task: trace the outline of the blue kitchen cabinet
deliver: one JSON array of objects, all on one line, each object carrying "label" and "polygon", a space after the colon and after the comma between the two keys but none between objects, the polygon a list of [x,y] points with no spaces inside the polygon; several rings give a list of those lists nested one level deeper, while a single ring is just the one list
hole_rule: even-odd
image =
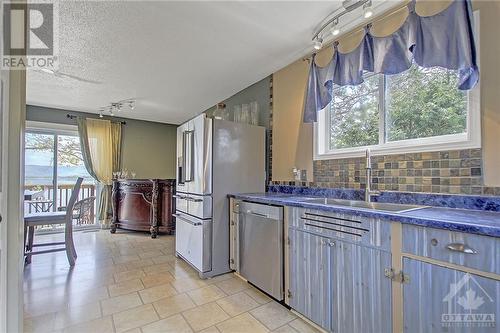
[{"label": "blue kitchen cabinet", "polygon": [[367,332],[392,333],[392,280],[385,276],[385,269],[391,267],[391,253],[379,249],[347,242],[334,240],[332,255],[333,263],[332,272],[333,276],[332,283],[333,294],[332,315],[332,332]]},{"label": "blue kitchen cabinet", "polygon": [[491,333],[500,331],[500,281],[414,259],[403,258],[403,267],[406,279],[403,285],[403,318],[404,332],[410,333],[447,332],[457,332]]},{"label": "blue kitchen cabinet", "polygon": [[290,248],[289,263],[290,267],[289,304],[292,308],[325,329],[330,331],[331,323],[331,306],[332,294],[331,287],[332,275],[331,268],[332,244],[330,239],[306,232],[290,228],[289,231],[289,244]]},{"label": "blue kitchen cabinet", "polygon": [[388,333],[392,332],[391,285],[391,279],[385,276],[384,271],[391,266],[391,253],[372,247],[362,246],[332,238],[323,237],[312,233],[290,228],[289,232],[290,246],[290,269],[289,304],[292,308],[328,331],[337,332],[367,332]]}]

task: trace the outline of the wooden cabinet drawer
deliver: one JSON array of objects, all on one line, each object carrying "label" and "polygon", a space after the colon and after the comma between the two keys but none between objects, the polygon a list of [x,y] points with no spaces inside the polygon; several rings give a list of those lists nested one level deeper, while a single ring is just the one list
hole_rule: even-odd
[{"label": "wooden cabinet drawer", "polygon": [[409,225],[403,225],[403,252],[433,259],[455,264],[482,271],[500,274],[500,238],[451,231],[432,228]]},{"label": "wooden cabinet drawer", "polygon": [[358,242],[363,245],[378,247],[390,252],[390,237],[391,231],[390,226],[390,222],[374,218],[362,217],[349,214],[336,213],[320,210],[316,210],[300,208],[290,207],[289,214],[289,226],[302,230],[315,233],[325,237],[332,237],[347,240],[353,242]]}]

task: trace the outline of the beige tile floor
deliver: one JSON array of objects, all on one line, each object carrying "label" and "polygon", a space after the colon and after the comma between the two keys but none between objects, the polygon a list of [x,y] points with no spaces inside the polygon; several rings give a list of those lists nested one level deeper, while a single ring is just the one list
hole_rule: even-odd
[{"label": "beige tile floor", "polygon": [[[64,252],[35,256],[30,266],[26,266],[24,280],[24,328],[25,332],[83,332],[87,333],[124,332],[144,333],[163,332],[220,332],[225,333],[292,332],[315,332],[317,331],[285,308],[248,284],[231,274],[221,276],[202,281],[191,267],[174,256],[175,240],[173,236],[162,236],[153,240],[147,234],[122,232],[112,235],[107,231],[75,233],[75,241],[78,257],[75,267],[70,269]],[[37,236],[37,242],[60,240],[62,235]]]}]

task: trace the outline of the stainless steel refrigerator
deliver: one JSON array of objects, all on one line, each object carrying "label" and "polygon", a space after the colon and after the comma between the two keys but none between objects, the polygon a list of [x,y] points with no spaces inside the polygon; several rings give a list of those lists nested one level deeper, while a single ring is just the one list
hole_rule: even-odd
[{"label": "stainless steel refrigerator", "polygon": [[182,258],[198,271],[201,277],[205,278],[229,272],[229,203],[227,193],[264,192],[266,179],[265,162],[265,127],[208,118],[203,114],[179,126],[177,130],[177,173],[176,198],[176,255]]}]

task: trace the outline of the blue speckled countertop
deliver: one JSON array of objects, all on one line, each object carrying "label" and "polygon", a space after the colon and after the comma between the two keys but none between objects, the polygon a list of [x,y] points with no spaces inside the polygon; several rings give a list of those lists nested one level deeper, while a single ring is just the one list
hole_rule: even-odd
[{"label": "blue speckled countertop", "polygon": [[399,213],[356,208],[341,206],[337,206],[306,202],[302,200],[315,196],[295,194],[266,192],[268,193],[230,194],[230,196],[238,199],[267,204],[284,205],[329,211],[343,213],[348,213],[359,216],[382,218],[392,221],[423,226],[443,229],[484,235],[496,237],[500,237],[500,212],[495,212],[475,210],[451,208],[435,207],[429,207],[411,211]]}]

